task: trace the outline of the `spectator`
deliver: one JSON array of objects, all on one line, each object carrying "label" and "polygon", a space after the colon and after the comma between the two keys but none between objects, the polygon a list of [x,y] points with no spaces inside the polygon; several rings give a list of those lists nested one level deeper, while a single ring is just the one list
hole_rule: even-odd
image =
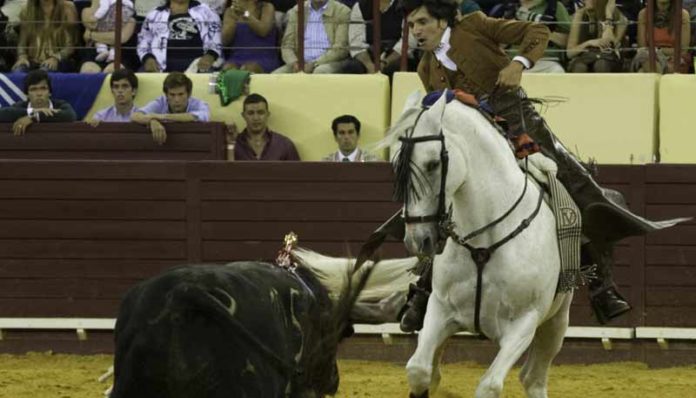
[{"label": "spectator", "polygon": [[[657,72],[662,73],[675,73],[674,58],[675,28],[678,24],[677,19],[679,14],[675,12],[672,0],[657,0],[653,20],[653,31],[656,56]],[[638,51],[632,62],[631,70],[635,72],[650,72],[649,55],[647,47],[647,13],[645,7],[638,15]],[[689,63],[689,57],[688,50],[691,34],[689,14],[687,10],[681,9],[681,51],[680,64],[676,69],[680,71],[686,71]]]},{"label": "spectator", "polygon": [[165,79],[163,85],[163,95],[132,113],[131,121],[148,126],[152,134],[153,140],[160,145],[167,141],[166,131],[162,122],[207,122],[210,118],[210,111],[207,103],[191,96],[192,90],[192,81],[184,74],[180,72],[172,72]]},{"label": "spectator", "polygon": [[73,54],[76,41],[75,29],[78,19],[75,5],[69,0],[29,0],[21,12],[20,17],[21,22],[17,60],[13,67],[13,71],[27,71],[39,68],[49,71],[69,72],[74,71],[74,63],[70,58]]},{"label": "spectator", "polygon": [[214,63],[221,55],[220,17],[206,5],[194,0],[170,0],[168,3],[149,12],[138,36],[138,46],[137,51],[145,72],[176,71],[181,72],[185,71],[190,67],[194,68],[199,72],[208,72],[212,70]]},{"label": "spectator", "polygon": [[574,16],[568,41],[567,54],[571,60],[568,66],[568,72],[578,73],[595,72],[600,73],[617,72],[621,70],[622,60],[618,49],[625,35],[628,22],[626,18],[615,6],[614,0],[586,0],[585,6],[577,11]]},{"label": "spectator", "polygon": [[[305,25],[304,40],[304,73],[338,73],[344,68],[349,56],[348,45],[348,28],[351,10],[346,6],[334,0],[307,0],[304,4]],[[291,73],[300,72],[297,51],[297,5],[288,12],[288,23],[282,41],[281,55],[285,65],[275,70],[275,73]]]},{"label": "spectator", "polygon": [[28,127],[33,123],[44,122],[71,122],[76,120],[76,115],[70,104],[65,101],[51,98],[52,89],[50,79],[47,73],[42,70],[34,70],[27,74],[24,81],[24,90],[27,96],[28,100],[18,102],[9,107],[4,107],[0,108],[0,122],[7,123],[11,122],[14,123],[12,130],[15,136],[22,135],[26,132]]},{"label": "spectator", "polygon": [[133,113],[139,111],[134,105],[134,99],[137,93],[138,83],[137,77],[131,70],[125,69],[118,69],[110,76],[110,85],[112,94],[114,98],[114,105],[96,112],[93,117],[88,123],[95,127],[101,122],[130,122]]},{"label": "spectator", "polygon": [[524,71],[527,73],[564,73],[565,71],[562,65],[563,61],[563,54],[567,44],[571,23],[571,18],[566,8],[561,2],[554,0],[521,0],[520,5],[515,14],[516,20],[537,22],[546,24],[552,32],[549,41],[548,45],[543,57],[536,62],[533,67]]},{"label": "spectator", "polygon": [[292,141],[286,137],[269,129],[268,124],[270,113],[267,100],[261,95],[253,93],[246,97],[243,104],[243,109],[242,116],[246,123],[246,128],[236,137],[234,149],[234,156],[235,160],[260,160],[271,161],[300,160],[298,153]]},{"label": "spectator", "polygon": [[222,42],[224,46],[231,46],[224,69],[235,68],[246,70],[255,73],[269,73],[278,68],[280,63],[277,47],[278,34],[275,25],[275,8],[270,2],[255,0],[233,0],[231,6],[225,11],[222,32]]},{"label": "spectator", "polygon": [[381,22],[381,28],[380,32],[382,53],[379,66],[374,65],[372,54],[372,44],[374,40],[373,31],[373,9],[372,0],[360,0],[353,5],[350,18],[349,35],[350,52],[351,58],[347,61],[342,70],[343,73],[373,73],[378,70],[389,75],[398,70],[400,66],[401,39],[403,18],[403,11],[399,9],[396,0],[380,0]]},{"label": "spectator", "polygon": [[[116,11],[115,6],[116,0],[92,0],[91,6],[82,10],[82,22],[85,28],[84,41],[88,46],[94,44],[93,48],[82,49],[82,62],[80,73],[98,73],[103,71],[109,73],[113,71],[114,49],[110,47],[114,44],[115,36]],[[131,0],[122,0],[122,18],[121,43],[127,43],[133,35],[135,28],[134,7]]]},{"label": "spectator", "polygon": [[20,19],[19,15],[22,8],[26,4],[26,0],[0,0],[0,72],[7,72],[14,64],[16,60],[16,49],[18,45]]},{"label": "spectator", "polygon": [[361,123],[355,116],[349,115],[344,115],[336,118],[332,121],[332,127],[334,138],[338,146],[338,150],[324,157],[322,161],[347,162],[355,162],[378,161],[379,159],[374,155],[359,148],[358,143],[360,136]]},{"label": "spectator", "polygon": [[[691,20],[691,25],[689,26],[693,26],[696,22],[696,0],[684,0],[683,3],[683,7],[689,12]],[[696,43],[696,29],[691,29],[691,43]]]}]

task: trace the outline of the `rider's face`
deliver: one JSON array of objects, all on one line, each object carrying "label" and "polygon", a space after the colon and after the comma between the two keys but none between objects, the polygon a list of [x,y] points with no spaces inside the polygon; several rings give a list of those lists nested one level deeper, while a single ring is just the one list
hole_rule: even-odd
[{"label": "rider's face", "polygon": [[447,27],[447,21],[440,19],[438,20],[429,13],[425,6],[422,6],[410,13],[407,18],[409,29],[418,42],[418,47],[426,51],[433,51],[438,47],[442,36]]}]

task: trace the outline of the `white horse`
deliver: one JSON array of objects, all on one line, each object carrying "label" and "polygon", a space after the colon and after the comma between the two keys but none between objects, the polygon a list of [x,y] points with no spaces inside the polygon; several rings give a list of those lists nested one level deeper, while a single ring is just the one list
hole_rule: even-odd
[{"label": "white horse", "polygon": [[[475,394],[477,398],[499,397],[508,372],[529,347],[529,354],[519,376],[528,397],[547,398],[547,374],[552,361],[561,348],[567,325],[572,293],[555,294],[561,267],[554,214],[545,203],[539,204],[540,189],[530,183],[517,206],[513,206],[523,192],[526,176],[521,170],[508,143],[487,119],[475,109],[456,101],[447,103],[444,95],[426,111],[416,107],[408,108],[381,144],[397,146],[399,137],[411,137],[412,150],[407,162],[410,172],[406,177],[406,246],[413,253],[432,255],[436,251],[440,228],[432,216],[451,207],[454,234],[462,237],[489,224],[513,208],[501,221],[467,241],[471,248],[486,248],[504,239],[526,219],[539,212],[521,233],[498,248],[491,256],[482,274],[480,316],[480,332],[499,345],[498,354],[480,381]],[[446,339],[459,331],[475,331],[477,267],[468,248],[448,237],[441,254],[435,256],[432,276],[433,290],[429,298],[423,328],[419,334],[417,348],[406,367],[412,397],[427,397],[430,390],[436,388],[440,378],[438,366]],[[441,188],[442,170],[446,170],[445,187]],[[448,153],[448,163],[443,156],[443,145]],[[405,151],[407,145],[402,144],[400,150]]]}]

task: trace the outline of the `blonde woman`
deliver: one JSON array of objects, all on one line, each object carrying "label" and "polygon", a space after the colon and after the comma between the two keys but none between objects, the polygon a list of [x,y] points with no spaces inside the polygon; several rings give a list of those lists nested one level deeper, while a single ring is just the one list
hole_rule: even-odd
[{"label": "blonde woman", "polygon": [[621,55],[619,49],[626,32],[628,20],[615,6],[615,0],[585,0],[585,6],[577,10],[573,18],[567,46],[567,55],[570,60],[567,72],[578,73],[594,72],[599,73],[620,72],[622,65]]},{"label": "blonde woman", "polygon": [[75,66],[70,58],[74,51],[76,40],[75,33],[78,21],[76,8],[72,2],[65,0],[29,0],[20,13],[21,24],[18,50],[18,58],[12,69],[16,71],[26,71],[39,68],[50,71],[70,72]]},{"label": "blonde woman", "polygon": [[[680,13],[675,12],[673,0],[657,0],[653,23],[653,31],[656,50],[657,72],[662,73],[671,73],[675,71],[674,58],[675,27],[680,23],[676,20]],[[640,11],[638,18],[638,29],[637,40],[639,49],[631,65],[632,71],[641,72],[650,72],[649,55],[647,47],[647,13],[645,8]],[[685,71],[688,67],[689,56],[688,51],[691,35],[689,12],[682,8],[681,12],[681,70]]]}]

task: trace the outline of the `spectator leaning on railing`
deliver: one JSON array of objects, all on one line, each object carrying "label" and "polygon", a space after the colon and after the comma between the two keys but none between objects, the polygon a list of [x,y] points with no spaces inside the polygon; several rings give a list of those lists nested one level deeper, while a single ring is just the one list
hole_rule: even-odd
[{"label": "spectator leaning on railing", "polygon": [[154,141],[159,144],[166,142],[167,136],[162,122],[207,122],[210,118],[210,111],[207,103],[191,96],[192,90],[192,81],[184,74],[180,72],[172,72],[165,79],[163,83],[163,95],[134,112],[131,117],[132,121],[149,127]]},{"label": "spectator leaning on railing", "polygon": [[134,99],[137,93],[138,83],[138,78],[131,70],[125,69],[119,69],[112,73],[110,79],[110,84],[111,90],[114,100],[114,105],[96,112],[93,118],[87,122],[95,128],[101,122],[131,122],[131,118],[134,112],[138,111],[134,104]]},{"label": "spectator leaning on railing", "polygon": [[[341,71],[349,57],[348,44],[348,26],[350,19],[350,8],[334,0],[307,0],[304,4],[305,27],[304,32],[304,73],[337,73]],[[288,22],[282,42],[281,54],[285,65],[277,69],[274,73],[290,73],[299,72],[297,33],[297,18],[298,10],[296,6],[288,11]]]},{"label": "spectator leaning on railing", "polygon": [[76,115],[73,109],[69,103],[65,101],[51,98],[52,91],[50,77],[44,70],[36,70],[27,74],[24,81],[24,89],[28,99],[24,101],[20,101],[8,107],[4,107],[0,108],[0,122],[14,122],[12,130],[14,135],[23,135],[31,124],[41,122],[71,122],[76,120]]},{"label": "spectator leaning on railing", "polygon": [[138,36],[138,46],[137,51],[145,72],[177,71],[181,72],[186,71],[193,62],[197,62],[197,72],[208,72],[212,70],[213,64],[222,54],[219,16],[206,5],[194,0],[170,0],[168,3],[151,11],[147,16]]},{"label": "spectator leaning on railing", "polygon": [[78,20],[77,12],[75,6],[71,1],[63,0],[28,0],[20,15],[21,22],[17,61],[13,67],[14,71],[26,71],[39,68],[50,71],[68,72],[75,71],[74,63],[71,59],[76,41],[76,31]]}]

